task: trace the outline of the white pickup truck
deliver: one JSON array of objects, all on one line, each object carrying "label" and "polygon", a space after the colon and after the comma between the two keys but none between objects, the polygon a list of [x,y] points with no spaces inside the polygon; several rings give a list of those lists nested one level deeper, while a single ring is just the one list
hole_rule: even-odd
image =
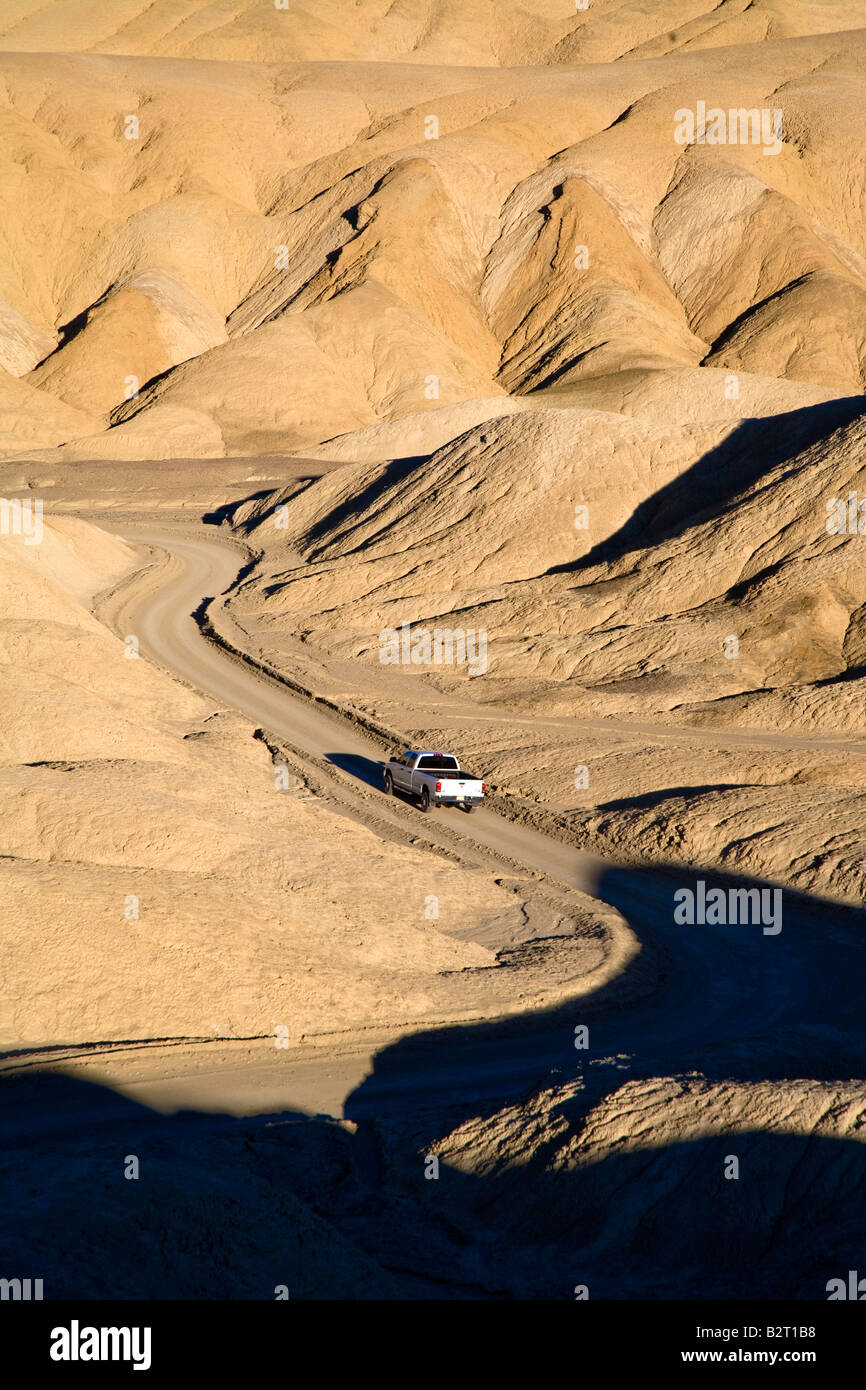
[{"label": "white pickup truck", "polygon": [[483,800],[486,787],[484,782],[468,776],[460,767],[457,758],[451,755],[425,750],[410,750],[397,757],[391,758],[384,769],[384,787],[387,794],[403,792],[417,799],[423,811],[428,812],[435,805],[458,805],[468,813],[472,813]]}]

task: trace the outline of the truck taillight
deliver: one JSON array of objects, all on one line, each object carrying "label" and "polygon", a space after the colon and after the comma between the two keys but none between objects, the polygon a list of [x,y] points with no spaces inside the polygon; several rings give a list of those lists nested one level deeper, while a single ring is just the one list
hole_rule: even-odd
[{"label": "truck taillight", "polygon": [[486,783],[482,783],[482,793],[486,793]]},{"label": "truck taillight", "polygon": [[435,789],[436,793],[440,793],[442,789],[442,781],[437,781]]}]

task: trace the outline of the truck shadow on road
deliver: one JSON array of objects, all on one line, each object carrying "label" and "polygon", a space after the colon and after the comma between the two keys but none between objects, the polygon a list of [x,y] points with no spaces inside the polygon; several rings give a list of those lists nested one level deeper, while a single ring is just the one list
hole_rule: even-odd
[{"label": "truck shadow on road", "polygon": [[339,752],[325,754],[327,762],[343,771],[348,773],[360,781],[381,791],[383,790],[383,770],[384,760],[377,761],[364,756]]},{"label": "truck shadow on road", "polygon": [[[373,787],[385,796],[383,779],[387,760],[384,756],[381,760],[376,760],[360,755],[337,752],[325,754],[326,762],[348,773],[366,785]],[[407,793],[395,788],[394,797],[402,803],[417,807],[417,802]],[[435,809],[445,812],[457,809],[446,805]]]}]

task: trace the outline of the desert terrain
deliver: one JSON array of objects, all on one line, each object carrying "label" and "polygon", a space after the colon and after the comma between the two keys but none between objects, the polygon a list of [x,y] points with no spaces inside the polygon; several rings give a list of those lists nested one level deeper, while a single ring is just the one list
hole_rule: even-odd
[{"label": "desert terrain", "polygon": [[[866,921],[866,571],[866,14],[858,0],[663,0],[354,2],[6,0],[0,27],[0,712],[0,848],[4,1129],[2,1271],[45,1279],[46,1298],[311,1299],[823,1299],[828,1281],[857,1266],[866,1236]],[[404,748],[449,749],[487,785],[475,816],[383,795],[382,762]],[[761,920],[682,917],[678,894],[702,902],[708,886],[726,903],[760,902]],[[456,639],[443,661],[429,643],[444,630]]]}]

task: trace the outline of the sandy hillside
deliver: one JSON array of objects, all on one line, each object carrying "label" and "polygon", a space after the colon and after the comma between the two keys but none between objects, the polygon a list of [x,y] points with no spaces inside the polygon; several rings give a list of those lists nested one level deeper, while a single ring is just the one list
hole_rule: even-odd
[{"label": "sandy hillside", "polygon": [[258,62],[329,59],[504,66],[535,63],[574,64],[630,58],[845,29],[856,15],[854,0],[831,0],[818,6],[799,0],[756,0],[711,6],[696,0],[665,0],[648,8],[626,0],[594,0],[590,7],[565,6],[558,0],[539,0],[530,8],[516,0],[493,4],[493,0],[412,0],[396,8],[385,0],[357,0],[349,9],[337,1],[281,0],[272,7],[230,1],[215,8],[193,0],[117,0],[109,13],[81,0],[9,0],[0,23],[1,46],[24,51],[64,51]]},{"label": "sandy hillside", "polygon": [[[597,5],[569,14],[550,0],[541,16],[518,5],[496,6],[496,52],[488,47],[490,5],[356,5],[347,24],[318,7],[221,7],[219,16],[189,0],[121,6],[110,19],[69,1],[61,5],[16,5],[0,41],[0,157],[11,210],[0,245],[0,358],[9,405],[0,442],[7,455],[59,447],[74,458],[137,459],[305,450],[337,436],[431,413],[429,437],[418,423],[411,448],[429,451],[442,443],[442,411],[456,406],[455,433],[472,408],[496,416],[531,393],[541,409],[573,390],[586,407],[610,408],[612,376],[663,373],[669,413],[689,408],[699,368],[718,369],[699,393],[730,399],[730,372],[776,379],[835,394],[861,392],[864,382],[863,113],[857,78],[865,57],[856,6],[701,5]],[[697,103],[780,112],[780,134],[758,143],[677,143],[676,112]]]},{"label": "sandy hillside", "polygon": [[[569,408],[504,415],[473,428],[424,459],[344,467],[294,493],[280,491],[235,509],[234,523],[263,558],[231,599],[232,614],[271,666],[302,674],[310,688],[363,709],[383,725],[427,746],[456,745],[507,797],[509,811],[607,854],[738,867],[858,902],[862,899],[866,732],[863,714],[863,584],[858,535],[829,533],[832,500],[866,493],[864,416],[859,401],[830,402],[751,420],[673,425],[650,419]],[[485,664],[383,665],[383,631],[454,629],[485,636]],[[575,507],[586,508],[588,526],[575,530]]]},{"label": "sandy hillside", "polygon": [[[864,1241],[863,845],[866,840],[866,234],[866,17],[860,0],[448,0],[4,0],[0,14],[0,870],[7,1207],[0,1271],[38,1260],[53,1296],[268,1298],[285,1280],[296,1297],[572,1298],[584,1283],[594,1298],[822,1298],[826,1278],[856,1266]],[[451,748],[486,782],[494,815],[431,814],[382,794],[378,757],[395,744]],[[785,933],[683,929],[671,912],[672,884],[713,873],[724,883],[785,890]],[[387,633],[446,629],[484,642],[481,663],[381,660]],[[135,1206],[109,1165],[135,1145],[151,1165]],[[262,715],[289,693],[261,676],[263,662],[296,692],[281,736]],[[17,534],[11,500],[45,507],[38,538]],[[127,615],[169,636],[151,656]],[[305,745],[305,721],[324,719],[334,744]],[[587,1018],[592,1043],[577,1051],[574,1020]],[[743,1163],[743,1183],[724,1181],[731,1153]]]},{"label": "sandy hillside", "polygon": [[[418,1019],[501,1011],[526,990],[524,1008],[556,986],[556,971],[497,971],[497,950],[552,928],[551,910],[496,886],[492,878],[382,839],[318,797],[239,719],[167,678],[89,615],[92,594],[125,573],[134,557],[127,546],[76,520],[48,521],[39,547],[16,535],[0,539],[2,702],[2,873],[4,881],[4,1043],[87,1043],[116,1038],[227,1037],[271,1038],[280,1023],[296,1038]],[[603,954],[590,940],[582,957],[578,942],[565,942],[559,988],[600,962]],[[429,893],[437,898],[437,919],[427,913]]]}]

